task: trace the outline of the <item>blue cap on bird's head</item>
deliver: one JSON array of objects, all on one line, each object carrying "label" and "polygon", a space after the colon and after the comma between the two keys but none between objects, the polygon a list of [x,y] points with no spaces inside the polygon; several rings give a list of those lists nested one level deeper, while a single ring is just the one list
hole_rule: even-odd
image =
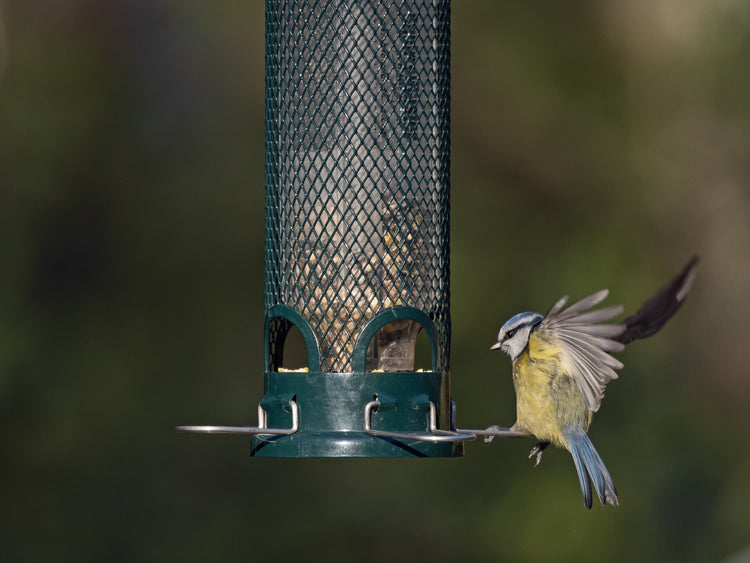
[{"label": "blue cap on bird's head", "polygon": [[544,318],[539,313],[533,312],[523,312],[517,314],[512,317],[503,325],[501,329],[510,330],[528,324],[534,325],[541,321]]},{"label": "blue cap on bird's head", "polygon": [[527,346],[529,337],[531,330],[543,320],[543,316],[534,312],[524,312],[515,315],[508,320],[501,328],[498,334],[497,342],[489,348],[493,350],[501,349],[513,359],[519,356]]}]

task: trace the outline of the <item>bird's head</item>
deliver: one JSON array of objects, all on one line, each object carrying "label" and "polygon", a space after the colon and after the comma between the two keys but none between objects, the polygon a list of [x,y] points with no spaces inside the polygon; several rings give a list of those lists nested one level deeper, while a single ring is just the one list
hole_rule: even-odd
[{"label": "bird's head", "polygon": [[511,317],[501,328],[498,334],[497,342],[489,348],[495,350],[499,349],[506,353],[514,361],[524,350],[528,343],[531,330],[540,323],[543,319],[542,315],[532,312],[524,312]]}]

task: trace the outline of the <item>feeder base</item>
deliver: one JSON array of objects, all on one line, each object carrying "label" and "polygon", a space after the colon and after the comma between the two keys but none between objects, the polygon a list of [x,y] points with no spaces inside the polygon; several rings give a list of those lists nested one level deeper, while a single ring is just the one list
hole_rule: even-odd
[{"label": "feeder base", "polygon": [[251,440],[250,455],[261,457],[463,457],[463,444],[458,442],[400,439],[372,435],[365,430],[366,405],[376,399],[379,403],[369,416],[372,429],[406,434],[423,435],[430,432],[430,409],[436,410],[438,427],[442,430],[451,430],[450,396],[447,386],[448,374],[436,372],[336,373],[314,372],[265,372],[266,394],[260,404],[266,414],[268,428],[287,428],[292,426],[290,403],[294,401],[298,407],[299,419],[297,432],[287,435],[255,435]]}]

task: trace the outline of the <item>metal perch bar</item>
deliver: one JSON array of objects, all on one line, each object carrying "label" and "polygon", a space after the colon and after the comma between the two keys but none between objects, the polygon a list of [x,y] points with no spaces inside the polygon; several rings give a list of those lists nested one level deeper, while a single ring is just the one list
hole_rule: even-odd
[{"label": "metal perch bar", "polygon": [[260,405],[258,407],[258,417],[259,421],[257,427],[212,426],[179,426],[175,429],[179,432],[188,433],[222,434],[269,435],[290,435],[297,432],[299,425],[299,411],[296,401],[291,400],[289,404],[292,409],[292,427],[288,429],[270,428],[266,428],[266,413]]},{"label": "metal perch bar", "polygon": [[475,440],[477,435],[470,433],[465,433],[442,430],[437,427],[436,406],[430,401],[430,434],[417,434],[393,432],[376,430],[371,427],[371,419],[372,411],[381,404],[376,400],[368,402],[365,406],[365,431],[374,436],[384,437],[407,441],[454,442],[461,442]]}]

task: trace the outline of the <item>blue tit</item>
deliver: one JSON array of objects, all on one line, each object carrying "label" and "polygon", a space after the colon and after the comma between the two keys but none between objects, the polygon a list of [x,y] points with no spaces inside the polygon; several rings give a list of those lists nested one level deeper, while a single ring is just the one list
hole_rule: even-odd
[{"label": "blue tit", "polygon": [[619,505],[618,495],[609,473],[587,434],[594,413],[599,410],[607,383],[618,376],[615,371],[624,365],[609,354],[622,351],[628,342],[656,333],[682,304],[695,278],[699,260],[695,256],[674,279],[662,288],[634,314],[617,324],[606,322],[621,314],[624,307],[617,305],[591,310],[609,296],[606,289],[592,294],[566,308],[567,296],[557,301],[545,316],[531,312],[520,313],[510,318],[501,328],[492,350],[503,350],[511,359],[516,401],[517,418],[510,430],[519,435],[533,435],[538,441],[528,457],[536,456],[537,466],[543,451],[550,443],[568,450],[572,456],[586,507],[592,507],[592,484],[602,504]]}]

